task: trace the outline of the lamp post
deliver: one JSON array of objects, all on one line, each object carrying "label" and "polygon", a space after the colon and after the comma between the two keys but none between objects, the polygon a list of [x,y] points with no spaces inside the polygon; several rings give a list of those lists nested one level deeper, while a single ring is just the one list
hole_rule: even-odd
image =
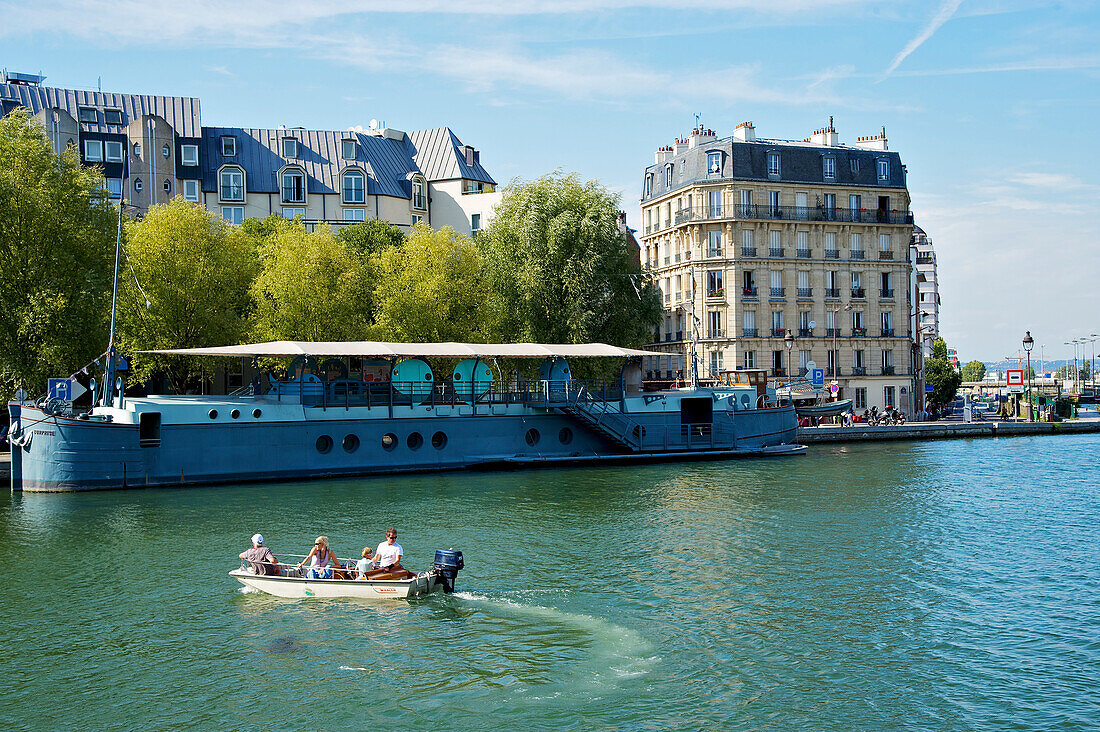
[{"label": "lamp post", "polygon": [[1031,380],[1030,353],[1034,345],[1033,339],[1030,335],[1030,331],[1026,331],[1025,336],[1022,340],[1022,344],[1027,356],[1027,375],[1028,379],[1027,394],[1027,399],[1029,414],[1029,421],[1034,422],[1034,414],[1032,409],[1031,396]]},{"label": "lamp post", "polygon": [[[1073,374],[1074,383],[1073,387],[1074,391],[1076,391],[1076,340],[1064,342],[1065,345],[1074,345]],[[1068,367],[1068,359],[1067,361],[1067,369]]]},{"label": "lamp post", "polygon": [[847,312],[852,309],[851,303],[845,303],[842,307],[838,302],[832,310],[834,315],[833,324],[833,347],[831,355],[832,367],[832,373],[829,375],[837,379],[839,375],[839,356],[838,352],[837,339],[839,331],[839,319],[838,315],[841,309]]},{"label": "lamp post", "polygon": [[786,366],[787,370],[791,370],[791,354],[794,343],[794,337],[791,329],[787,329],[784,341],[788,356]]},{"label": "lamp post", "polygon": [[1095,343],[1100,334],[1092,333],[1089,339],[1092,346],[1092,350],[1090,362],[1090,373],[1089,380],[1092,385],[1093,396],[1096,397],[1096,391],[1095,384],[1096,386],[1095,363]]}]

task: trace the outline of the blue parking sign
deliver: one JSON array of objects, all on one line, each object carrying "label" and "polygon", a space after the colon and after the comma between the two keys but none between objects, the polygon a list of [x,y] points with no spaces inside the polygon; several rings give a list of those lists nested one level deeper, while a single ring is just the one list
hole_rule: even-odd
[{"label": "blue parking sign", "polygon": [[48,395],[51,400],[71,401],[71,380],[66,378],[50,378],[48,381]]},{"label": "blue parking sign", "polygon": [[821,368],[815,368],[811,370],[811,385],[819,387],[824,386],[825,370]]}]

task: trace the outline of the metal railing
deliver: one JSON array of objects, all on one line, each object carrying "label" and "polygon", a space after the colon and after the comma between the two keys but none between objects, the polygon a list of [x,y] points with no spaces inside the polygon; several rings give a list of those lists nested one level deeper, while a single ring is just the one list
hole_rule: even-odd
[{"label": "metal railing", "polygon": [[[679,224],[694,221],[718,220],[731,218],[794,221],[832,221],[848,223],[889,224],[913,224],[913,215],[907,211],[855,209],[847,208],[826,208],[822,206],[774,206],[770,204],[735,204],[731,206],[713,207],[708,205],[681,209],[675,213],[675,222]],[[670,224],[666,220],[666,227]]]},{"label": "metal railing", "polygon": [[895,334],[895,328],[881,328],[881,337],[893,337]]},{"label": "metal railing", "polygon": [[808,298],[812,297],[812,293],[813,291],[811,287],[798,287],[797,290],[797,296],[800,298]]},{"label": "metal railing", "polygon": [[880,297],[883,298],[891,299],[894,297],[894,293],[893,289],[884,288],[880,290]]},{"label": "metal railing", "polygon": [[743,296],[750,297],[755,297],[758,295],[758,291],[756,287],[743,287],[742,292]]},{"label": "metal railing", "polygon": [[826,337],[836,337],[840,335],[840,328],[826,328]]},{"label": "metal railing", "polygon": [[813,329],[807,327],[804,328],[799,328],[798,333],[799,337],[813,337]]},{"label": "metal railing", "polygon": [[852,298],[862,299],[866,297],[865,290],[864,288],[856,288],[851,291]]},{"label": "metal railing", "polygon": [[781,287],[770,287],[770,297],[775,298],[781,298],[785,296],[785,288]]},{"label": "metal railing", "polygon": [[884,366],[882,369],[882,376],[891,376],[895,375],[895,367],[891,366]]},{"label": "metal railing", "polygon": [[807,259],[811,257],[811,249],[797,249],[796,254],[797,258]]},{"label": "metal railing", "polygon": [[769,250],[769,257],[780,258],[784,257],[784,249],[781,247],[777,248],[772,246]]},{"label": "metal railing", "polygon": [[857,376],[866,376],[866,367],[853,367],[852,371],[852,375]]},{"label": "metal railing", "polygon": [[825,298],[840,298],[840,292],[839,288],[825,288]]},{"label": "metal railing", "polygon": [[861,327],[859,328],[853,327],[851,332],[853,337],[867,337],[867,329]]},{"label": "metal railing", "polygon": [[743,328],[742,333],[743,337],[748,338],[754,338],[758,337],[758,330],[755,328]]},{"label": "metal railing", "polygon": [[849,256],[850,260],[865,260],[865,252],[862,250],[851,250]]},{"label": "metal railing", "polygon": [[823,257],[827,260],[834,260],[839,259],[839,250],[833,249],[826,249]]},{"label": "metal railing", "polygon": [[757,251],[755,247],[751,247],[741,246],[741,256],[746,257],[757,257]]},{"label": "metal railing", "polygon": [[879,251],[879,257],[878,255],[879,260],[894,260],[894,253],[891,251],[884,251]]}]

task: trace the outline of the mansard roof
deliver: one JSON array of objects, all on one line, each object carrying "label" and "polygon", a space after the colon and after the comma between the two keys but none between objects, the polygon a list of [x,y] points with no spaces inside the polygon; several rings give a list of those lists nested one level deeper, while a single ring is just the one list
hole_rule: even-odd
[{"label": "mansard roof", "polygon": [[495,185],[495,181],[482,166],[476,154],[472,165],[467,164],[463,148],[465,147],[453,132],[447,127],[409,132],[408,137],[416,163],[430,181],[461,179],[477,181]]},{"label": "mansard roof", "polygon": [[[6,113],[17,104],[28,108],[35,115],[43,110],[60,109],[79,121],[79,108],[93,108],[97,110],[97,124],[81,123],[81,128],[86,132],[109,133],[121,133],[128,126],[143,116],[154,115],[162,118],[182,137],[198,137],[200,133],[200,103],[198,98],[114,93],[80,90],[72,90],[21,84],[0,84],[0,102],[5,102],[1,113]],[[107,125],[104,111],[109,109],[122,111],[122,125]]]}]

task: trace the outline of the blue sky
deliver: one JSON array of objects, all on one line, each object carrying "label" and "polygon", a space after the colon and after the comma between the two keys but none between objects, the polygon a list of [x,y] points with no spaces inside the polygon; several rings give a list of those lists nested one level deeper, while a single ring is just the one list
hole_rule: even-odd
[{"label": "blue sky", "polygon": [[51,85],[114,91],[198,96],[205,125],[290,126],[341,129],[378,120],[405,130],[447,125],[482,152],[482,160],[500,183],[560,169],[598,180],[619,193],[634,226],[641,180],[655,148],[692,129],[695,114],[724,137],[741,121],[754,120],[759,136],[802,139],[834,115],[842,143],[885,129],[908,168],[914,215],[935,241],[940,269],[944,335],[964,359],[997,360],[1018,350],[1025,328],[1056,359],[1073,351],[1063,341],[1100,331],[1100,258],[1097,248],[1100,184],[1096,120],[1100,118],[1100,13],[1095,2],[962,1],[751,0],[415,0],[386,4],[324,0],[305,3],[58,0],[43,4],[0,0],[0,63],[10,70],[45,73]]}]

